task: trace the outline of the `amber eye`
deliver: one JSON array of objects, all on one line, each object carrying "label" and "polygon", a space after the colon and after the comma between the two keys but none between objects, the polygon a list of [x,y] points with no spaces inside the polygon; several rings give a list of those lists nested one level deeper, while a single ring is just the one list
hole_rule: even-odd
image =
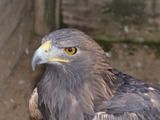
[{"label": "amber eye", "polygon": [[67,47],[66,49],[65,47],[65,51],[68,55],[72,55],[76,53],[77,52],[77,48],[73,47]]}]

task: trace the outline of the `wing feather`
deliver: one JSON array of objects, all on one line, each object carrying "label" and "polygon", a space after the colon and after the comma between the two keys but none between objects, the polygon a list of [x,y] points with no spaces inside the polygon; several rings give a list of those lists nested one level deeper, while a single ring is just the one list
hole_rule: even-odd
[{"label": "wing feather", "polygon": [[100,112],[96,114],[92,120],[149,120],[143,116],[144,115],[133,113],[125,112],[122,114],[108,114],[104,112]]},{"label": "wing feather", "polygon": [[88,120],[160,120],[160,91],[155,88],[149,85],[142,81],[140,81],[133,77],[129,75],[116,71],[114,71],[114,73],[117,77],[118,85],[117,89],[113,96],[109,99],[109,101],[104,102],[97,106],[95,106],[95,109],[96,115]]}]

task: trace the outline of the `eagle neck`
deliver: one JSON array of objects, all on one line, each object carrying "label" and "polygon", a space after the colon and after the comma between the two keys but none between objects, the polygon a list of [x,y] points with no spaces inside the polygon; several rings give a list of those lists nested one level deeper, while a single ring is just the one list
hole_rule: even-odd
[{"label": "eagle neck", "polygon": [[[66,69],[62,67],[48,65],[42,79],[38,85],[39,102],[39,106],[45,106],[42,109],[43,113],[45,113],[43,109],[47,109],[51,115],[54,114],[57,119],[60,120],[81,120],[85,118],[85,115],[91,115],[95,114],[94,111],[94,106],[98,106],[102,101],[106,101],[111,96],[112,92],[110,89],[110,86],[106,84],[110,76],[104,74],[96,73],[91,73],[84,71],[80,74],[77,74],[78,71],[72,70],[74,71],[66,71]],[[102,77],[106,77],[106,81],[102,79],[104,78]]]},{"label": "eagle neck", "polygon": [[[38,95],[39,100],[38,102],[41,109],[43,114],[45,111],[42,109],[47,109],[51,115],[51,117],[53,113],[57,119],[60,120],[80,120],[84,119],[85,115],[86,114],[93,115],[94,113],[93,95],[88,82],[87,84],[87,77],[91,75],[87,74],[79,74],[78,76],[77,72],[69,71],[65,71],[65,69],[61,67],[55,66],[47,66],[46,70],[42,79],[39,83],[38,86]],[[44,106],[44,108],[43,108],[40,106]]]}]

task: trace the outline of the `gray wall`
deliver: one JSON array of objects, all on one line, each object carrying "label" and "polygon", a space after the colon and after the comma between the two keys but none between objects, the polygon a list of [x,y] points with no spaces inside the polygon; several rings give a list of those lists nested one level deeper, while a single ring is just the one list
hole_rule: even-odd
[{"label": "gray wall", "polygon": [[8,75],[9,75],[19,59],[28,43],[31,39],[31,32],[33,32],[33,13],[34,9],[33,4],[33,0],[1,0],[0,3],[0,47],[0,79],[2,83]]},{"label": "gray wall", "polygon": [[96,38],[111,40],[118,39],[124,39],[128,38],[141,41],[146,40],[160,40],[160,6],[160,0],[62,0],[62,14],[63,22],[66,26],[79,28],[85,31]]}]

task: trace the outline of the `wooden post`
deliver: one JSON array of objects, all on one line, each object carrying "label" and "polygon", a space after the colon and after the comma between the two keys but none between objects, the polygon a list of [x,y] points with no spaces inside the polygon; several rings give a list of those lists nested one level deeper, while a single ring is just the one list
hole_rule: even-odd
[{"label": "wooden post", "polygon": [[35,25],[34,29],[35,27],[35,32],[40,35],[44,35],[49,32],[53,30],[58,29],[60,25],[60,7],[61,1],[59,0],[35,0]]}]

